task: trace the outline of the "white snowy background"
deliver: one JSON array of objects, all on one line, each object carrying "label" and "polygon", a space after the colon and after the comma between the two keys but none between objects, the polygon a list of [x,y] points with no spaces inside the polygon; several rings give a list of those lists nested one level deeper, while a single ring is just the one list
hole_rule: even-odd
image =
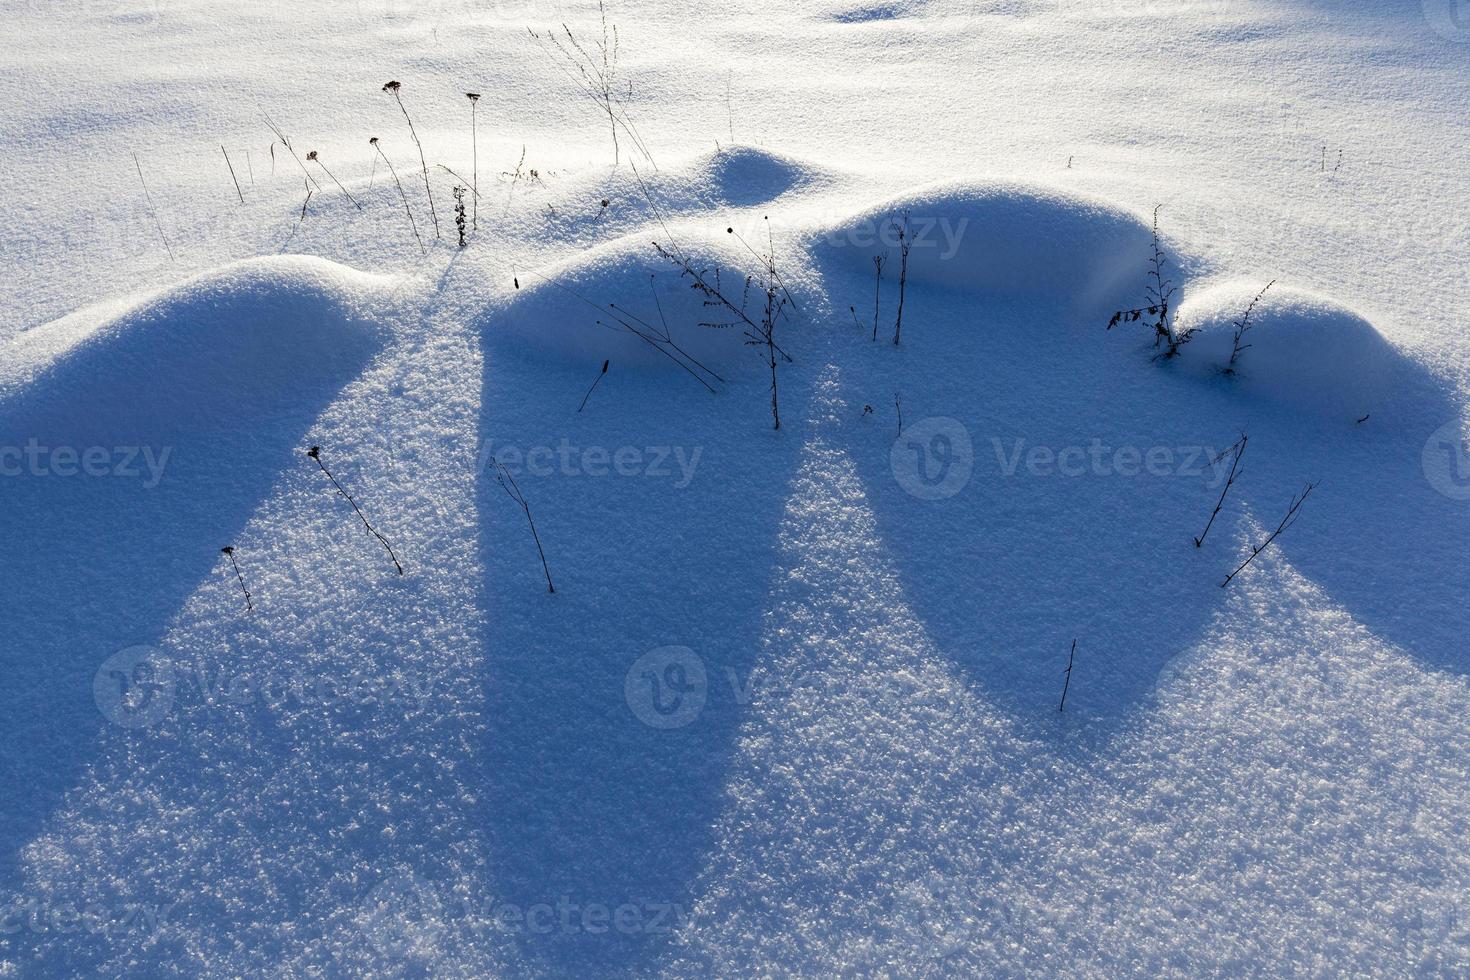
[{"label": "white snowy background", "polygon": [[[1461,0],[947,0],[617,3],[619,143],[545,36],[565,25],[595,54],[597,5],[520,0],[3,0],[0,159],[5,269],[0,285],[0,624],[0,975],[1310,975],[1449,976],[1470,972],[1470,691],[1466,685],[1470,534],[1470,8]],[[728,229],[774,259],[793,303],[779,326],[781,429],[771,428],[768,369],[737,332],[697,326],[713,314],[652,243],[679,248],[734,292],[761,264]],[[1105,328],[1114,310],[1144,305],[1155,208],[1182,329],[1199,328],[1177,358],[1157,361],[1146,323]],[[610,305],[668,329],[719,381],[609,327]],[[556,591],[550,594],[525,514],[496,481],[491,458],[507,462],[530,506]],[[468,248],[455,247],[454,176],[479,178]],[[1312,482],[1297,522],[1225,588],[1220,586]],[[907,211],[915,240],[895,347],[899,256],[892,226]],[[393,547],[404,576],[305,451],[310,445]],[[1234,322],[1266,285],[1237,372],[1225,376]],[[1249,449],[1205,542],[1202,533],[1242,431]],[[422,145],[441,234],[436,239],[420,159],[388,80],[395,79]],[[426,248],[416,245],[399,191],[369,138],[390,158]],[[872,257],[886,252],[875,331]],[[1075,638],[1066,711],[1056,710]]]}]

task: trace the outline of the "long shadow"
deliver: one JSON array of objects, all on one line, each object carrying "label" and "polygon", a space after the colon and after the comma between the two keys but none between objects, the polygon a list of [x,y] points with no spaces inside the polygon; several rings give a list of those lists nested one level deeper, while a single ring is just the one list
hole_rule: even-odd
[{"label": "long shadow", "polygon": [[[78,782],[112,716],[130,725],[133,717],[94,693],[94,678],[105,687],[122,683],[100,668],[115,652],[157,641],[186,599],[221,567],[221,549],[244,524],[284,467],[300,465],[300,438],[341,387],[358,375],[381,345],[371,329],[343,317],[332,301],[262,281],[203,292],[193,299],[161,303],[129,315],[111,330],[72,351],[0,405],[0,447],[5,447],[7,532],[0,570],[0,607],[9,640],[0,655],[8,698],[0,719],[0,784],[11,788],[0,821],[0,881],[17,879],[18,849],[37,834],[47,816]],[[124,668],[125,681],[147,682]]]},{"label": "long shadow", "polygon": [[[510,929],[523,959],[548,976],[609,976],[650,963],[690,908],[692,883],[711,845],[710,828],[723,807],[726,775],[760,643],[781,515],[801,447],[810,386],[820,363],[808,342],[797,341],[797,363],[783,371],[783,429],[772,432],[766,389],[758,371],[740,373],[719,395],[711,395],[681,373],[610,372],[580,414],[576,408],[600,366],[549,367],[490,339],[486,345],[482,400],[482,457],[507,461],[531,508],[557,591],[549,595],[525,515],[482,464],[477,491],[487,615],[485,698],[489,732],[483,812],[492,847],[491,877],[501,906],[529,916],[538,905],[554,909]],[[667,659],[633,669],[643,655],[669,646],[689,648]],[[682,676],[665,672],[676,660]]]},{"label": "long shadow", "polygon": [[[1469,583],[1464,563],[1452,561],[1470,542],[1467,508],[1435,493],[1419,470],[1419,450],[1430,430],[1459,413],[1425,372],[1405,360],[1396,402],[1370,419],[1379,429],[1299,413],[1252,398],[1226,378],[1201,381],[1152,359],[1147,337],[1105,331],[1106,312],[1094,323],[1060,308],[1009,301],[974,309],[975,298],[927,289],[911,291],[904,345],[854,343],[842,357],[850,401],[879,409],[850,425],[852,451],[917,614],[940,645],[994,701],[1034,728],[1053,728],[1071,641],[1080,644],[1066,710],[1087,720],[1087,738],[1101,748],[1153,690],[1165,662],[1198,641],[1203,626],[1224,600],[1221,580],[1242,558],[1247,513],[1270,529],[1308,480],[1322,480],[1302,518],[1280,541],[1289,558],[1370,628],[1437,665],[1463,671],[1466,657],[1455,645],[1466,621],[1455,600]],[[1224,473],[1206,464],[1244,430],[1252,435],[1241,476],[1202,548],[1193,546],[1220,494]],[[938,480],[958,447],[951,427],[922,421],[933,416],[955,419],[972,446],[970,477],[953,496],[926,500],[925,480]],[[893,391],[902,391],[906,436],[897,453]],[[833,294],[866,285],[838,279]]]}]

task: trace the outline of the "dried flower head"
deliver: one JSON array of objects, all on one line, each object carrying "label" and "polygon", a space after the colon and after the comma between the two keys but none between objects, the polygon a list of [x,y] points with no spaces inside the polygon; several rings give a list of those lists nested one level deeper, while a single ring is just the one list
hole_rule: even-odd
[{"label": "dried flower head", "polygon": [[221,549],[221,552],[227,555],[233,555],[235,549],[231,546],[226,546]]},{"label": "dried flower head", "polygon": [[369,140],[370,145],[376,146],[378,142],[378,137],[371,137]]},{"label": "dried flower head", "polygon": [[306,158],[309,161],[317,161],[318,152],[314,150],[307,153]]},{"label": "dried flower head", "polygon": [[480,94],[471,92],[470,93],[466,93],[467,97],[473,102],[477,102],[480,98]]},{"label": "dried flower head", "polygon": [[383,85],[382,91],[396,93],[401,87],[400,83],[395,80],[391,80]]},{"label": "dried flower head", "polygon": [[320,448],[319,446],[313,446],[308,449],[307,454],[311,458],[315,459],[319,458]]}]

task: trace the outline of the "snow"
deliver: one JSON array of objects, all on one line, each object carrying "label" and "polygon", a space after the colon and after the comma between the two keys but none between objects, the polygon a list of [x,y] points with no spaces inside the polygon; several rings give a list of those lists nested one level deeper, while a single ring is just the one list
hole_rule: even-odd
[{"label": "snow", "polygon": [[[1332,412],[1355,418],[1369,415],[1394,393],[1395,384],[1404,373],[1402,358],[1366,318],[1327,297],[1280,284],[1260,285],[1229,281],[1189,295],[1178,311],[1177,330],[1192,333],[1181,362],[1203,377],[1228,371],[1243,393],[1272,400],[1302,411]],[[1238,324],[1245,323],[1236,355]]]},{"label": "snow", "polygon": [[[625,119],[616,166],[606,119],[528,31],[566,22],[585,45],[600,35],[595,3],[87,1],[7,9],[3,172],[7,273],[0,289],[0,478],[8,520],[0,578],[6,704],[0,725],[0,975],[436,975],[501,976],[1462,974],[1470,969],[1470,721],[1463,598],[1470,589],[1470,366],[1463,183],[1470,160],[1470,38],[1449,3],[1181,2],[614,3]],[[1175,358],[1160,358],[1146,323],[1107,324],[1114,311],[1146,305],[1155,213],[1179,328],[1198,330]],[[779,431],[758,331],[767,255],[780,272]],[[654,242],[735,297],[753,282],[748,324],[710,298]],[[451,188],[475,173],[467,248],[457,248]],[[442,238],[436,238],[416,145],[384,82],[394,78],[422,145]],[[1222,588],[1311,483],[1299,519]],[[1202,545],[1194,545],[1222,494],[1241,433],[1249,448]],[[1228,374],[1235,324],[1256,297],[1246,349]],[[894,224],[914,233],[906,269]],[[902,344],[892,343],[904,272]]]}]

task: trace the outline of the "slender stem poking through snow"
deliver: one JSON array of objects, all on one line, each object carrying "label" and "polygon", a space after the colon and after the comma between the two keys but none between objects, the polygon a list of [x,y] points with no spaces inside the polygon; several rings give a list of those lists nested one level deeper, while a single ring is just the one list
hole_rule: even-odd
[{"label": "slender stem poking through snow", "polygon": [[[266,122],[278,139],[288,150],[309,182],[314,185],[317,191],[321,190],[320,185],[305,166],[286,137],[267,115]],[[272,147],[272,159],[274,160],[273,142]]]},{"label": "slender stem poking through snow", "polygon": [[1077,641],[1074,637],[1071,647],[1068,664],[1064,672],[1065,676],[1064,686],[1059,707],[1059,713],[1064,711],[1065,703],[1069,689],[1075,655]]},{"label": "slender stem poking through snow", "polygon": [[599,374],[587,391],[582,402],[579,407],[578,414],[584,409],[592,393],[599,384],[608,371],[609,365],[609,361],[605,359]]},{"label": "slender stem poking through snow", "polygon": [[422,178],[424,183],[437,239],[441,238],[440,230],[436,211],[433,200],[426,159],[422,145],[417,136],[411,118],[401,100],[400,92],[401,86],[398,81],[390,81],[384,85],[382,90],[392,94],[408,124],[411,136],[420,154]]},{"label": "slender stem poking through snow", "polygon": [[427,252],[421,237],[418,232],[415,220],[400,181],[391,162],[379,145],[378,137],[372,137],[369,141],[386,164],[395,183],[416,240],[420,247],[422,254],[426,256]]},{"label": "slender stem poking through snow", "polygon": [[1309,482],[1300,495],[1293,498],[1285,515],[1277,527],[1259,545],[1254,547],[1246,559],[1222,581],[1221,588],[1225,587],[1261,553],[1267,549],[1275,539],[1293,524],[1299,516],[1301,506],[1318,484]]},{"label": "slender stem poking through snow", "polygon": [[1232,376],[1235,372],[1235,365],[1242,352],[1252,344],[1241,344],[1245,334],[1251,327],[1251,318],[1254,308],[1274,283],[1273,279],[1255,296],[1247,307],[1241,319],[1234,322],[1233,349],[1224,373]]},{"label": "slender stem poking through snow", "polygon": [[136,152],[133,152],[135,164],[144,193],[146,202],[150,213],[171,261],[176,261],[163,230],[157,211],[153,204],[141,170],[141,166]]},{"label": "slender stem poking through snow", "polygon": [[1194,538],[1194,544],[1197,549],[1201,547],[1222,507],[1229,490],[1237,478],[1239,465],[1248,441],[1248,437],[1244,432],[1240,438],[1212,461],[1212,466],[1217,465],[1227,455],[1233,453],[1232,466],[1225,485],[1205,528],[1200,535]]},{"label": "slender stem poking through snow", "polygon": [[297,223],[293,227],[292,231],[288,237],[286,245],[289,245],[300,228],[307,214],[307,209],[313,192],[310,183],[304,182],[306,194]]},{"label": "slender stem poking through snow", "polygon": [[476,93],[465,93],[471,104],[472,118],[472,178],[471,189],[473,194],[472,231],[477,231],[478,202],[479,198],[478,192],[477,131],[476,109],[480,95]]},{"label": "slender stem poking through snow", "polygon": [[875,270],[875,295],[872,334],[871,341],[876,343],[880,308],[881,283],[883,266],[887,258],[887,253],[873,256]]},{"label": "slender stem poking through snow", "polygon": [[528,521],[541,561],[549,592],[554,594],[555,592],[546,559],[528,502],[505,465],[495,458],[492,462],[496,480],[509,496],[522,508]]},{"label": "slender stem poking through snow", "polygon": [[224,145],[220,146],[228,167],[241,204],[244,204],[243,194]]},{"label": "slender stem poking through snow", "polygon": [[320,458],[320,446],[313,446],[307,451],[307,455],[313,459],[327,476],[337,490],[350,504],[369,532],[375,536],[388,552],[400,577],[404,572],[403,568],[387,539],[372,526],[354,500],[330,472]]},{"label": "slender stem poking through snow", "polygon": [[901,227],[896,224],[894,226],[899,231],[899,245],[901,260],[898,305],[893,342],[895,346],[899,345],[900,341],[906,286],[907,272],[907,261],[912,244],[911,240],[908,235],[909,211],[904,211],[903,216],[903,223]]},{"label": "slender stem poking through snow", "polygon": [[318,151],[308,151],[307,160],[318,164],[321,168],[358,210],[362,210],[362,205],[346,189],[337,179],[319,158]]},{"label": "slender stem poking through snow", "polygon": [[221,550],[229,559],[247,603],[247,611],[253,611],[253,604],[250,593],[244,582],[243,576],[234,556],[235,549],[231,546],[225,546]]}]

